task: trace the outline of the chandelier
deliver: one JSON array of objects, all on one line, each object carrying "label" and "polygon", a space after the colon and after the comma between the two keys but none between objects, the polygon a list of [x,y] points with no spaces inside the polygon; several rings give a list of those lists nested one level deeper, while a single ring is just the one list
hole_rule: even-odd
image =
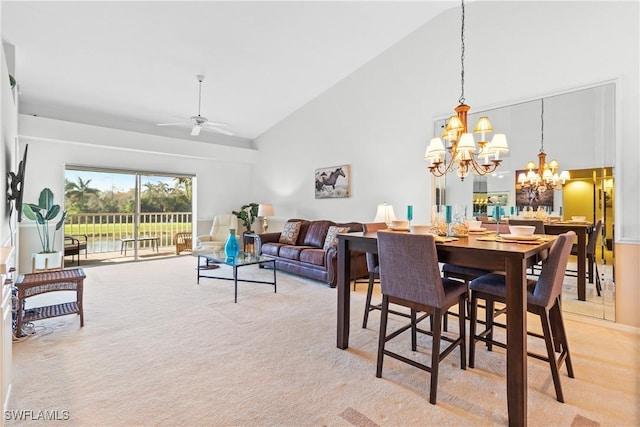
[{"label": "chandelier", "polygon": [[538,164],[536,165],[533,161],[529,161],[526,165],[527,173],[523,172],[519,174],[517,187],[528,193],[536,191],[540,193],[549,190],[560,190],[570,178],[569,171],[563,171],[558,175],[559,164],[555,159],[546,164],[546,154],[544,151],[544,99],[541,99],[541,147],[538,156]]},{"label": "chandelier", "polygon": [[494,134],[490,142],[486,142],[486,134],[493,132],[493,128],[487,116],[480,117],[474,129],[474,133],[480,134],[480,140],[476,145],[473,134],[467,132],[467,113],[471,107],[465,104],[464,91],[464,58],[465,54],[464,31],[465,13],[464,0],[462,0],[461,5],[461,93],[459,104],[455,109],[456,114],[451,116],[447,121],[444,131],[441,137],[432,138],[426,150],[424,159],[430,162],[429,170],[435,177],[443,177],[446,173],[455,171],[458,177],[462,180],[471,172],[481,176],[494,171],[501,164],[500,154],[509,151],[505,134],[499,133]]}]

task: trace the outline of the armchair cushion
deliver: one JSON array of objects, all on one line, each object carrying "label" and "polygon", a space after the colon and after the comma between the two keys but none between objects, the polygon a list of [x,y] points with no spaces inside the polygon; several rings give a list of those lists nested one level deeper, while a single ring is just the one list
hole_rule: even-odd
[{"label": "armchair cushion", "polygon": [[213,246],[218,249],[222,247],[226,242],[229,235],[229,229],[237,229],[238,225],[236,216],[232,214],[221,214],[214,217],[211,230],[208,235],[197,236],[197,241],[198,247],[205,246]]}]

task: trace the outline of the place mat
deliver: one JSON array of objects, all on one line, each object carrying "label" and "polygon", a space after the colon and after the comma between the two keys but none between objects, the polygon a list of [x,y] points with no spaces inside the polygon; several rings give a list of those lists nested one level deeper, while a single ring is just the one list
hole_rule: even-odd
[{"label": "place mat", "polygon": [[476,239],[478,241],[496,241],[497,237],[496,235],[492,235],[490,236],[477,237]]},{"label": "place mat", "polygon": [[459,240],[459,239],[455,237],[451,237],[435,236],[435,243],[443,243],[455,241]]},{"label": "place mat", "polygon": [[515,243],[535,245],[549,241],[552,239],[542,237],[536,240],[513,240],[505,239],[496,235],[492,236],[479,237],[475,239],[478,241],[493,241],[501,243]]},{"label": "place mat", "polygon": [[588,225],[592,223],[588,221],[556,221],[558,222],[553,222],[553,224],[566,225]]}]

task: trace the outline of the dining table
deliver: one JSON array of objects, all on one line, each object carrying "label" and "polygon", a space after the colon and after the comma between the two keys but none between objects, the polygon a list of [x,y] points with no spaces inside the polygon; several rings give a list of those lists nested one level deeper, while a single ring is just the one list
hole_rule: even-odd
[{"label": "dining table", "polygon": [[[557,235],[572,231],[576,233],[577,237],[577,253],[576,257],[577,271],[577,290],[578,300],[582,301],[586,301],[586,281],[587,273],[586,260],[587,256],[586,252],[588,235],[593,231],[594,224],[590,222],[567,221],[563,222],[558,222],[544,223],[545,234],[552,235]],[[591,283],[593,282],[593,263],[590,263],[588,276]]]},{"label": "dining table", "polygon": [[[509,425],[516,426],[527,426],[527,312],[526,269],[537,262],[540,257],[545,258],[555,239],[552,235],[538,241],[521,241],[505,242],[498,238],[491,239],[485,234],[478,235],[470,234],[469,236],[450,239],[436,245],[439,262],[490,270],[504,271],[506,275],[507,331],[507,370],[506,375],[507,395],[507,406]],[[349,346],[350,312],[350,265],[351,257],[346,255],[353,251],[378,253],[377,233],[352,232],[338,234],[338,252],[337,256],[338,270],[337,295],[337,348],[346,350]]]}]

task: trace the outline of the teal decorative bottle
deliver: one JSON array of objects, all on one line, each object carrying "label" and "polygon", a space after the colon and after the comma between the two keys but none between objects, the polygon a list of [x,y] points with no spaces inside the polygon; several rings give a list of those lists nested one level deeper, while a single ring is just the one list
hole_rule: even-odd
[{"label": "teal decorative bottle", "polygon": [[239,251],[239,247],[238,242],[236,236],[236,229],[229,229],[230,233],[225,246],[225,253],[226,257],[231,258],[236,257]]}]

